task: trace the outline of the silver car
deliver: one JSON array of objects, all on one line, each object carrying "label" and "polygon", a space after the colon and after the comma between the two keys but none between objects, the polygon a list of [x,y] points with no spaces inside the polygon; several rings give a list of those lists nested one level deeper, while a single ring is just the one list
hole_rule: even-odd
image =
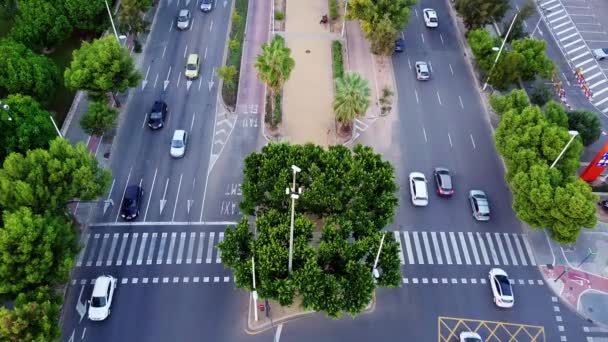
[{"label": "silver car", "polygon": [[604,48],[600,49],[596,49],[592,50],[593,54],[597,60],[602,60],[608,57],[608,48]]},{"label": "silver car", "polygon": [[185,30],[189,28],[191,20],[191,15],[189,10],[187,9],[181,9],[178,14],[177,19],[177,28],[181,30]]},{"label": "silver car", "polygon": [[416,74],[417,80],[429,80],[430,78],[430,71],[428,66],[426,62],[422,61],[417,61],[415,64]]},{"label": "silver car", "polygon": [[203,12],[209,12],[212,10],[213,4],[213,0],[203,0],[201,1],[200,10]]},{"label": "silver car", "polygon": [[186,130],[175,130],[173,136],[171,143],[170,154],[173,158],[180,158],[184,156],[186,151],[188,138]]},{"label": "silver car", "polygon": [[469,195],[469,199],[472,211],[473,217],[478,221],[490,221],[490,208],[488,199],[486,195],[483,191],[479,190],[470,190]]}]

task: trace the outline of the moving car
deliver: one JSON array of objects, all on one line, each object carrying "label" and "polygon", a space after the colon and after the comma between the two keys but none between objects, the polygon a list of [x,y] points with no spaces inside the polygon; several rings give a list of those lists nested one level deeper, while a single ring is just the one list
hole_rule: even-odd
[{"label": "moving car", "polygon": [[434,170],[434,177],[437,188],[437,194],[441,196],[445,196],[447,197],[452,196],[454,192],[451,175],[449,170],[445,168],[441,167],[436,167]]},{"label": "moving car", "polygon": [[411,172],[409,175],[410,190],[411,194],[411,199],[414,206],[428,206],[428,201],[427,182],[425,177],[423,173],[417,172]]},{"label": "moving car", "polygon": [[126,220],[130,220],[134,219],[138,216],[140,211],[140,207],[143,195],[143,189],[138,185],[129,185],[126,189],[122,203],[121,210],[121,217]]},{"label": "moving car", "polygon": [[397,52],[402,52],[404,51],[404,47],[405,43],[403,39],[401,38],[400,38],[395,41],[395,47],[394,51]]},{"label": "moving car", "polygon": [[202,0],[200,7],[200,10],[203,12],[209,12],[212,10],[213,4],[213,0]]},{"label": "moving car", "polygon": [[426,62],[422,61],[417,61],[415,64],[416,74],[417,80],[429,80],[430,78],[430,71]]},{"label": "moving car", "polygon": [[514,303],[514,297],[511,284],[507,274],[505,271],[499,268],[492,268],[489,273],[489,280],[492,291],[493,296],[493,300],[496,305],[501,308],[509,308],[513,307]]},{"label": "moving car", "polygon": [[167,104],[163,101],[159,100],[155,101],[150,111],[148,118],[148,126],[154,130],[162,128],[164,124],[166,118],[167,110]]},{"label": "moving car", "polygon": [[117,281],[114,277],[108,275],[104,275],[98,277],[95,281],[91,299],[89,301],[88,318],[93,321],[101,321],[106,319],[110,314],[110,309]]},{"label": "moving car", "polygon": [[187,143],[187,134],[185,130],[175,130],[172,138],[170,151],[170,155],[175,158],[180,158],[184,156],[186,151]]},{"label": "moving car", "polygon": [[480,335],[474,332],[461,332],[459,336],[460,342],[483,342],[483,341],[480,336]]},{"label": "moving car", "polygon": [[435,10],[430,8],[426,8],[424,9],[423,10],[423,15],[426,27],[433,28],[439,27],[438,26],[438,20],[437,15]]},{"label": "moving car", "polygon": [[596,49],[592,50],[593,55],[594,55],[597,60],[602,60],[608,57],[608,48],[603,48],[601,49]]},{"label": "moving car", "polygon": [[177,28],[181,30],[185,30],[189,28],[190,27],[191,17],[190,11],[187,9],[182,9],[178,12],[177,21]]},{"label": "moving car", "polygon": [[488,198],[484,192],[480,190],[470,190],[469,195],[469,199],[472,211],[473,217],[478,221],[486,221],[490,220],[490,210]]},{"label": "moving car", "polygon": [[199,66],[200,62],[198,54],[190,54],[187,59],[185,75],[187,79],[194,79],[198,77],[199,75]]}]

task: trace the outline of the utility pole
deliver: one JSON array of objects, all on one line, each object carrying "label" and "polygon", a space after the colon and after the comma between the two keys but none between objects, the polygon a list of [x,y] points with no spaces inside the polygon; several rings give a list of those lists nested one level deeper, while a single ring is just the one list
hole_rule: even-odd
[{"label": "utility pole", "polygon": [[295,211],[295,200],[299,198],[299,195],[303,192],[300,187],[296,193],[296,174],[302,170],[298,167],[293,164],[291,167],[293,171],[293,180],[291,189],[286,187],[286,194],[291,196],[291,219],[290,230],[289,251],[288,270],[290,275],[292,272],[293,250],[294,221]]},{"label": "utility pole", "polygon": [[496,65],[502,52],[507,40],[510,33],[518,15],[520,15],[518,11],[514,16],[512,21],[507,32],[507,33],[504,38],[500,48],[493,64],[488,74],[486,81],[483,86],[482,91],[485,91],[486,88],[491,76],[492,72]]},{"label": "utility pole", "polygon": [[255,264],[254,257],[252,257],[252,268],[253,288],[252,295],[254,302],[254,315],[255,321],[258,321],[258,312],[257,303],[258,295],[256,289],[255,269]]},{"label": "utility pole", "polygon": [[386,231],[382,236],[379,248],[377,253],[375,259],[374,265],[372,270],[372,274],[375,279],[379,278],[379,273],[377,269],[377,265],[382,248],[383,244],[386,235]]}]

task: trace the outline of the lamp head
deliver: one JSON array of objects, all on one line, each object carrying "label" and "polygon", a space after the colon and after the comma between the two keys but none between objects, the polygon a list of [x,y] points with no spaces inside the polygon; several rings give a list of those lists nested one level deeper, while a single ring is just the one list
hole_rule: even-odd
[{"label": "lamp head", "polygon": [[301,169],[295,165],[292,165],[291,167],[294,172],[297,173],[301,172]]}]

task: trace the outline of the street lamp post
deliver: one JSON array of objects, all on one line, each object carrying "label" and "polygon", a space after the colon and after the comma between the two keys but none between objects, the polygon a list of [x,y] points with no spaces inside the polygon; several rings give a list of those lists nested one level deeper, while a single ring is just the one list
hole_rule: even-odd
[{"label": "street lamp post", "polygon": [[345,31],[345,26],[347,13],[348,7],[348,0],[346,0],[345,4],[345,8],[344,15],[343,23],[341,31],[341,37],[344,37]]},{"label": "street lamp post", "polygon": [[375,258],[374,265],[372,270],[372,274],[375,279],[379,278],[379,273],[377,269],[377,265],[382,248],[385,236],[386,236],[386,231],[382,236],[379,248]]},{"label": "street lamp post", "polygon": [[512,21],[506,34],[499,49],[498,53],[492,66],[488,74],[486,81],[483,86],[482,91],[485,91],[486,88],[491,76],[492,72],[496,65],[498,61],[510,33],[518,15],[520,15],[518,11],[514,16]]},{"label": "street lamp post", "polygon": [[[7,112],[8,120],[11,121],[13,120],[9,113],[8,112],[10,108],[10,106],[2,101],[0,101],[0,108],[6,112]],[[59,137],[64,138],[54,120],[52,116],[50,114],[49,117]]]},{"label": "street lamp post", "polygon": [[550,169],[552,169],[560,159],[568,148],[574,139],[579,134],[578,131],[573,131],[575,130],[567,132],[571,135],[571,138],[566,145],[562,150],[553,163],[551,164]]},{"label": "street lamp post", "polygon": [[291,219],[290,230],[289,251],[288,270],[291,275],[292,272],[293,250],[294,221],[295,211],[295,200],[299,198],[299,195],[303,192],[300,187],[296,193],[296,174],[302,170],[298,166],[292,165],[291,167],[293,171],[293,180],[291,189],[286,187],[286,194],[291,196]]},{"label": "street lamp post", "polygon": [[[588,250],[588,253],[585,257],[576,267],[577,269],[581,267],[580,266],[592,256],[597,255],[597,252],[593,252],[593,251],[590,247]],[[562,273],[553,281],[556,282],[562,277],[562,276],[572,270],[570,269],[572,268],[566,267]]]},{"label": "street lamp post", "polygon": [[255,321],[258,321],[257,303],[258,295],[256,289],[255,269],[255,264],[254,257],[252,257],[252,270],[253,286],[253,290],[252,295],[254,302],[254,315]]}]

